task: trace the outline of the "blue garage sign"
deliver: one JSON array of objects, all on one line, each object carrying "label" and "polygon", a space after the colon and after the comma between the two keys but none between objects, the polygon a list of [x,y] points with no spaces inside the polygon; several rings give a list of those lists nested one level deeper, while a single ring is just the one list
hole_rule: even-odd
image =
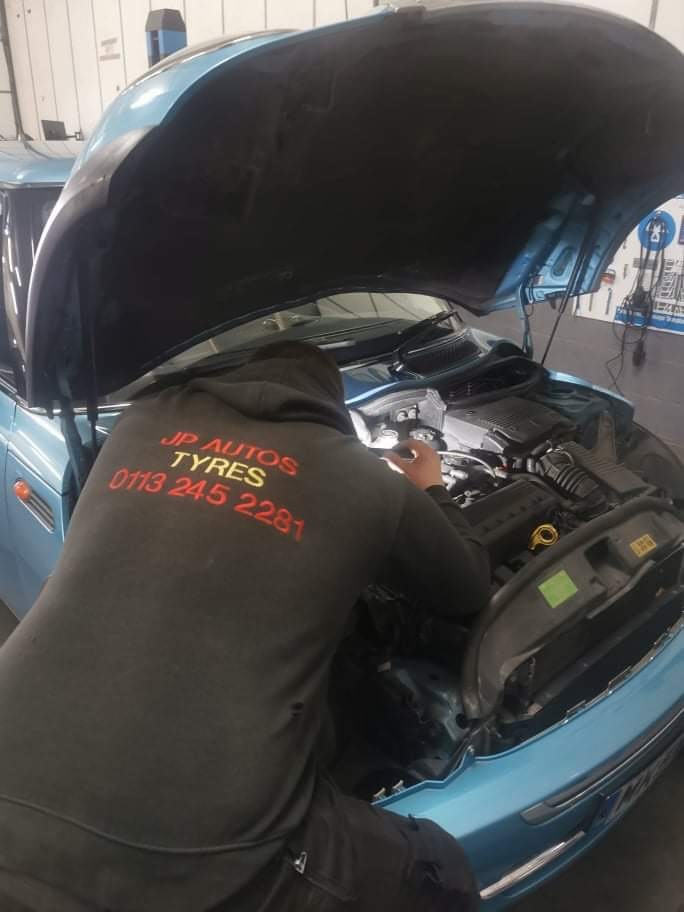
[{"label": "blue garage sign", "polygon": [[669,213],[663,210],[655,210],[640,222],[638,229],[639,240],[642,247],[650,251],[659,251],[668,246],[674,239],[677,233],[675,220]]}]

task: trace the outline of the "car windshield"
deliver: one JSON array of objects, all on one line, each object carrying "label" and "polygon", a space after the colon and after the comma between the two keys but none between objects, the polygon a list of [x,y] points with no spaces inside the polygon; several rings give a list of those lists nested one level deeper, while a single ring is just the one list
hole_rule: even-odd
[{"label": "car windshield", "polygon": [[[321,297],[307,304],[274,312],[246,322],[189,348],[168,360],[132,384],[108,398],[108,402],[124,402],[157,380],[188,370],[199,371],[206,366],[207,370],[224,365],[228,367],[244,362],[255,350],[272,342],[288,340],[309,341],[331,350],[346,349],[353,356],[361,345],[371,345],[391,336],[398,336],[420,322],[450,310],[450,304],[438,298],[418,294],[353,292]],[[434,330],[453,332],[447,323],[445,328]]]}]

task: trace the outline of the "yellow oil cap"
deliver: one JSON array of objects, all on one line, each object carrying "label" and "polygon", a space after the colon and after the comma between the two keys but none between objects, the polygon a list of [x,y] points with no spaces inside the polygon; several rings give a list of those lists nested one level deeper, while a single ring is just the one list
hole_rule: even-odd
[{"label": "yellow oil cap", "polygon": [[559,534],[557,529],[550,523],[546,523],[538,526],[533,532],[530,538],[528,549],[533,551],[540,547],[548,547],[555,544],[559,539]]}]

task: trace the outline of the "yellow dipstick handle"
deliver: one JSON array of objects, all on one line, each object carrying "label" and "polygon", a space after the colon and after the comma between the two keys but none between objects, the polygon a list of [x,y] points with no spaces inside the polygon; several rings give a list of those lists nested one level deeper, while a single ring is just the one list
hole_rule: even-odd
[{"label": "yellow dipstick handle", "polygon": [[529,549],[534,550],[539,547],[547,547],[556,543],[559,539],[559,534],[556,528],[551,524],[546,523],[538,526],[532,534],[529,543]]}]

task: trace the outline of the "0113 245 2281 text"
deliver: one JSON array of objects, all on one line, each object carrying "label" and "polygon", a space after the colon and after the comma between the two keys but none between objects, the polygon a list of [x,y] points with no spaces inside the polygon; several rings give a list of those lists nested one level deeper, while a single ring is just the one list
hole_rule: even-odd
[{"label": "0113 245 2281 text", "polygon": [[[215,480],[216,476],[260,489],[267,483],[269,468],[293,477],[299,472],[299,462],[291,456],[281,455],[278,451],[243,442],[213,438],[202,442],[197,434],[181,431],[160,439],[161,446],[170,448],[171,459],[165,471],[134,469],[122,466],[115,471],[108,483],[108,488],[113,491],[124,491],[166,495],[170,497],[185,498],[214,507],[227,507],[231,511],[271,527],[283,535],[292,537],[297,542],[301,541],[305,524],[303,519],[295,517],[290,510],[266,498],[261,499],[250,491],[245,491],[234,497],[229,484]],[[188,474],[170,477],[168,469],[177,469]]]}]

